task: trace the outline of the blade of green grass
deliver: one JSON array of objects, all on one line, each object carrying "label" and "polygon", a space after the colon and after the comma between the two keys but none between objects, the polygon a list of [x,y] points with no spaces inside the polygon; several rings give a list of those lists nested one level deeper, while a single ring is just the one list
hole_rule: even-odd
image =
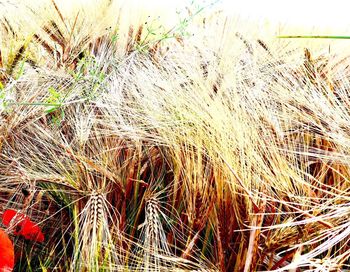
[{"label": "blade of green grass", "polygon": [[350,36],[341,36],[323,35],[280,35],[276,37],[278,38],[282,38],[287,39],[291,38],[300,39],[350,39]]}]

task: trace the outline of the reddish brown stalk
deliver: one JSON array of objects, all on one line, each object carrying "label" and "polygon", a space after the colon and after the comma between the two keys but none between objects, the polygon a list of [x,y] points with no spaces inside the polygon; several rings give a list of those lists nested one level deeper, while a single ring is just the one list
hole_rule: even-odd
[{"label": "reddish brown stalk", "polygon": [[218,261],[220,269],[220,271],[226,271],[225,264],[225,256],[223,247],[221,237],[220,224],[218,216],[216,210],[214,209],[216,224],[216,233],[217,247]]},{"label": "reddish brown stalk", "polygon": [[217,228],[217,246],[219,262],[219,266],[221,270],[222,271],[226,271],[225,266],[225,259],[224,250],[222,245],[221,236],[219,228]]},{"label": "reddish brown stalk", "polygon": [[205,213],[201,216],[201,220],[199,221],[198,219],[196,226],[197,230],[198,230],[192,239],[188,242],[187,243],[186,248],[182,254],[181,257],[185,259],[189,257],[190,253],[199,237],[200,232],[203,230],[207,222],[207,220],[209,217],[209,215],[214,206],[214,201],[210,201],[210,204]]},{"label": "reddish brown stalk", "polygon": [[58,14],[61,20],[65,26],[65,27],[68,32],[68,28],[65,22],[65,20],[57,5],[54,0],[51,0],[51,1],[54,6],[54,7]]},{"label": "reddish brown stalk", "polygon": [[62,49],[63,52],[65,48],[64,40],[63,42],[62,38],[56,35],[53,30],[46,26],[43,29],[50,37],[53,41],[59,44]]},{"label": "reddish brown stalk", "polygon": [[79,11],[76,16],[72,27],[69,35],[68,42],[66,43],[70,44],[71,43],[71,39],[75,28],[76,26],[77,20],[79,15]]},{"label": "reddish brown stalk", "polygon": [[297,249],[296,249],[294,250],[293,250],[287,254],[282,257],[279,261],[275,263],[273,267],[270,269],[273,270],[280,268],[283,264],[285,262],[289,259],[293,258],[295,253]]},{"label": "reddish brown stalk", "polygon": [[57,54],[57,59],[60,59],[60,53],[56,50],[54,49],[40,37],[36,34],[33,35],[33,36],[42,46],[53,58],[55,58],[55,54]]},{"label": "reddish brown stalk", "polygon": [[135,42],[138,43],[141,41],[141,37],[143,29],[143,25],[141,23],[140,27],[139,27],[135,37]]},{"label": "reddish brown stalk", "polygon": [[254,271],[255,269],[258,257],[258,251],[260,232],[261,232],[259,228],[262,226],[264,215],[263,211],[264,212],[266,208],[266,198],[264,198],[260,207],[260,213],[255,215],[253,215],[253,219],[251,224],[253,228],[250,233],[250,235],[246,259],[244,270],[244,272]]},{"label": "reddish brown stalk", "polygon": [[132,37],[134,30],[132,26],[129,27],[128,36],[126,48],[126,52],[128,53],[131,52],[132,46],[132,41],[133,41]]},{"label": "reddish brown stalk", "polygon": [[182,252],[181,258],[186,259],[189,257],[190,257],[190,253],[192,250],[196,242],[199,238],[200,231],[198,231],[191,240],[187,243],[186,248],[183,253]]}]

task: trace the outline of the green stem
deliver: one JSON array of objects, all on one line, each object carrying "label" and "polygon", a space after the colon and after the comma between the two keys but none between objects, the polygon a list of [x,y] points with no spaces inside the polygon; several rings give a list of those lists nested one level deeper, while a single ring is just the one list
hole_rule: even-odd
[{"label": "green stem", "polygon": [[291,38],[302,39],[350,39],[350,36],[337,36],[319,35],[280,35],[276,37],[279,38],[283,38],[287,39]]}]

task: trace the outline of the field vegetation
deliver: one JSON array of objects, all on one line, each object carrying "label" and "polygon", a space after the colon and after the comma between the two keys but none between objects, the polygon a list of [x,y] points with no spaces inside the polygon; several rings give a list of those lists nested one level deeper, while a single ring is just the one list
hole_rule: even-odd
[{"label": "field vegetation", "polygon": [[0,1],[0,215],[12,209],[41,228],[44,239],[26,239],[25,235],[17,235],[16,222],[1,224],[13,242],[15,254],[15,271],[339,271],[349,269],[350,243],[349,201],[350,169],[350,74],[348,42],[280,39],[225,15],[210,4],[193,2],[187,9],[165,13],[120,4],[116,1],[89,1],[84,3],[53,0],[28,2]]}]

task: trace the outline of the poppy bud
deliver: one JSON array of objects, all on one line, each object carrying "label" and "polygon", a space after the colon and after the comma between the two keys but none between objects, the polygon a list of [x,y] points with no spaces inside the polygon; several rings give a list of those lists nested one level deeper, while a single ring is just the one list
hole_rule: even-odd
[{"label": "poppy bud", "polygon": [[30,191],[26,188],[22,188],[21,190],[24,196],[27,197],[30,195]]}]

